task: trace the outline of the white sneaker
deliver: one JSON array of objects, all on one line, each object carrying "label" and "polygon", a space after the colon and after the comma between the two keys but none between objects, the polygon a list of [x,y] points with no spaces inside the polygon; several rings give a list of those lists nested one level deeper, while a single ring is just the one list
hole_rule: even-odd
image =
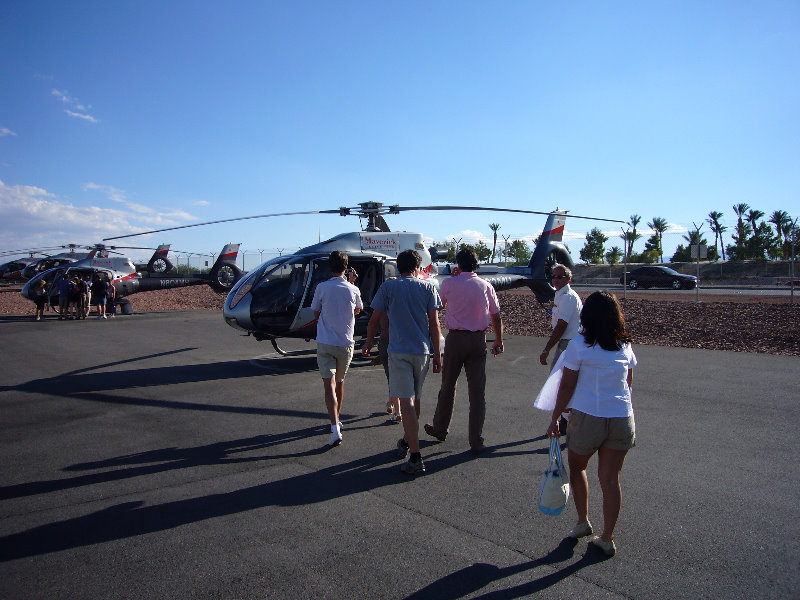
[{"label": "white sneaker", "polygon": [[338,446],[342,441],[342,435],[340,431],[332,431],[328,445],[332,447]]},{"label": "white sneaker", "polygon": [[102,319],[107,319],[107,316],[106,315],[102,315]]}]

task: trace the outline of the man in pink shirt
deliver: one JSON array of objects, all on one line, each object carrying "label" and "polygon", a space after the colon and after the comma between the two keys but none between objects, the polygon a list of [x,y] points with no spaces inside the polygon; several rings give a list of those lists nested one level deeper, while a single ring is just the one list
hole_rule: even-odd
[{"label": "man in pink shirt", "polygon": [[463,366],[467,378],[469,401],[469,443],[473,454],[479,454],[485,449],[482,434],[486,408],[485,397],[486,330],[491,322],[495,334],[492,355],[503,353],[502,326],[499,303],[493,287],[474,273],[479,261],[474,251],[470,249],[461,249],[456,258],[460,272],[442,283],[439,293],[446,308],[445,325],[448,330],[442,367],[442,383],[432,424],[423,426],[427,434],[443,442],[448,434],[454,406],[456,384]]}]

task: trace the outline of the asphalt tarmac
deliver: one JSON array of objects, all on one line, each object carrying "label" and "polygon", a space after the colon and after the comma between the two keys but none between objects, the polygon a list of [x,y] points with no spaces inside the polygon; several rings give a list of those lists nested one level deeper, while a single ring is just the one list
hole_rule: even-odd
[{"label": "asphalt tarmac", "polygon": [[[441,445],[422,435],[427,474],[413,479],[401,473],[393,451],[402,427],[386,423],[386,382],[381,367],[354,368],[346,380],[343,445],[330,450],[322,389],[314,357],[279,358],[269,345],[239,335],[212,312],[145,313],[104,321],[33,322],[29,317],[0,317],[3,360],[0,375],[0,597],[5,599],[64,598],[436,598],[800,598],[800,542],[796,533],[799,457],[798,357],[636,346],[639,365],[633,376],[638,445],[629,453],[622,475],[624,502],[616,534],[619,553],[609,560],[580,541],[564,539],[576,519],[573,504],[559,517],[544,516],[536,507],[539,478],[547,463],[546,416],[531,404],[548,371],[536,361],[543,339],[509,336],[504,356],[488,360],[489,406],[484,433],[489,450],[477,458],[468,453],[466,387],[462,379],[451,434]],[[422,403],[422,422],[431,421],[440,376],[429,373]],[[603,522],[594,459],[590,465],[590,517],[598,528]]]}]

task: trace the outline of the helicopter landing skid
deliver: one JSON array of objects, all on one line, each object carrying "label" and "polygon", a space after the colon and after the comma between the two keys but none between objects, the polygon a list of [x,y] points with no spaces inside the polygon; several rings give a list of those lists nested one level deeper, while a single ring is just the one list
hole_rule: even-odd
[{"label": "helicopter landing skid", "polygon": [[279,346],[276,338],[271,338],[270,340],[276,352],[282,356],[288,356],[286,357],[308,355],[316,353],[316,349],[311,349],[288,351],[283,349]]}]

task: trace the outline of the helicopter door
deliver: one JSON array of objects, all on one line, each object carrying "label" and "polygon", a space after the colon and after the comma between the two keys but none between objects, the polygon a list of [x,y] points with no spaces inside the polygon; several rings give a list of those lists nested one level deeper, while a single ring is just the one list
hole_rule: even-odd
[{"label": "helicopter door", "polygon": [[308,280],[302,301],[301,307],[298,311],[290,327],[290,331],[295,331],[307,327],[314,319],[314,312],[311,308],[314,292],[319,283],[330,278],[331,274],[327,257],[313,260],[311,263],[311,275]]}]

